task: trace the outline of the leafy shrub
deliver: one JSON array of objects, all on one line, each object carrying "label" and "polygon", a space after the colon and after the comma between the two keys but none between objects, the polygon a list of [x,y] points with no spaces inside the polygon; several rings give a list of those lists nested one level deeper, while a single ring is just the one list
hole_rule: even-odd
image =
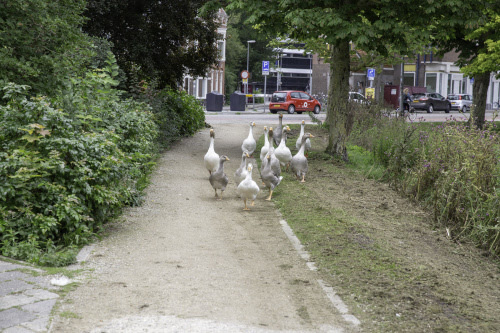
[{"label": "leafy shrub", "polygon": [[[159,134],[149,105],[120,98],[121,93],[112,87],[117,83],[113,79],[117,66],[111,61],[107,69],[90,72],[83,78],[75,78],[68,82],[63,93],[51,100],[44,97],[28,98],[28,87],[9,84],[2,88],[7,104],[0,107],[0,214],[0,248],[2,255],[48,264],[57,265],[56,250],[84,245],[108,218],[117,214],[124,205],[138,203],[142,187],[138,185],[153,166],[151,160],[156,150],[155,140]],[[69,263],[72,251],[61,251],[61,261]]]},{"label": "leafy shrub", "polygon": [[205,117],[202,105],[198,102],[194,96],[189,95],[185,92],[172,90],[168,88],[160,91],[146,91],[144,95],[146,98],[145,100],[150,104],[160,131],[160,141],[164,147],[181,136],[192,135],[205,126]]}]

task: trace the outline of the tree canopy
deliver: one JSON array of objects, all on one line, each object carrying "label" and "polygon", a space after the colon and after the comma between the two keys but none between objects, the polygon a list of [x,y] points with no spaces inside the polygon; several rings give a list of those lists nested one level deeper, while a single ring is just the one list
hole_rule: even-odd
[{"label": "tree canopy", "polygon": [[203,12],[203,18],[200,9],[207,0],[192,0],[188,1],[180,0],[163,1],[151,0],[131,0],[127,1],[113,0],[88,0],[87,8],[84,14],[88,19],[84,27],[85,31],[93,36],[100,37],[113,43],[112,50],[116,57],[119,65],[129,76],[136,75],[140,80],[157,81],[160,87],[168,85],[173,86],[180,81],[185,73],[196,75],[205,75],[208,68],[217,63],[217,34],[216,11],[212,10]]},{"label": "tree canopy", "polygon": [[81,31],[81,26],[84,21],[82,14],[85,4],[85,0],[59,0],[55,1],[35,0],[10,0],[0,2],[0,80],[31,86],[34,93],[53,94],[55,88],[59,87],[69,74],[83,70],[90,53],[90,44],[88,39]]},{"label": "tree canopy", "polygon": [[459,9],[450,6],[442,14],[443,18],[433,25],[434,44],[441,53],[455,50],[460,55],[457,63],[465,74],[474,78],[473,92],[475,105],[471,119],[477,128],[482,128],[485,121],[485,116],[487,93],[491,73],[500,70],[500,58],[499,54],[500,48],[500,2],[492,0],[469,1],[463,0]]},{"label": "tree canopy", "polygon": [[[258,81],[263,79],[261,72],[261,63],[265,60],[271,61],[274,57],[272,47],[270,47],[270,39],[267,35],[260,33],[245,22],[245,11],[237,10],[228,11],[229,19],[227,34],[226,59],[226,94],[230,94],[236,90],[239,82],[239,74],[242,70],[246,70],[247,60],[247,51],[249,54],[249,70],[251,74],[250,82]],[[250,44],[250,52],[248,52],[247,40],[254,40],[257,42]]]},{"label": "tree canopy", "polygon": [[329,126],[329,143],[327,152],[347,160],[346,142],[352,122],[348,106],[348,101],[350,66],[350,42],[367,51],[374,51],[384,56],[394,51],[405,55],[414,47],[425,44],[431,34],[426,28],[430,19],[425,15],[432,15],[441,5],[436,2],[428,2],[424,4],[415,4],[407,0],[368,0],[348,1],[333,0],[320,2],[313,0],[292,0],[276,2],[274,6],[270,6],[269,1],[257,0],[249,2],[242,0],[229,0],[230,8],[236,7],[245,10],[248,14],[248,21],[267,34],[285,36],[295,40],[306,42],[319,40],[330,45],[330,86],[328,96],[328,106],[327,122]]},{"label": "tree canopy", "polygon": [[[484,17],[485,7],[496,13],[493,0],[456,0],[416,2],[408,0],[358,0],[352,1],[330,0],[325,1],[305,0],[292,0],[273,2],[272,7],[267,0],[256,0],[249,2],[242,0],[229,0],[229,7],[244,9],[248,14],[248,22],[267,34],[284,36],[304,42],[319,41],[330,45],[330,86],[328,96],[328,108],[327,121],[329,128],[329,143],[327,152],[347,160],[346,141],[350,131],[351,117],[348,106],[349,77],[350,73],[350,41],[360,49],[384,56],[419,54],[425,45],[440,46],[443,51],[449,51],[465,42],[464,48],[459,48],[464,59],[469,59],[475,55],[475,49],[471,47],[471,43],[485,44],[485,40],[465,39],[466,35],[472,33],[471,27],[483,24],[472,21]],[[488,31],[494,31],[493,26],[488,26]],[[494,41],[490,46],[495,47]]]}]

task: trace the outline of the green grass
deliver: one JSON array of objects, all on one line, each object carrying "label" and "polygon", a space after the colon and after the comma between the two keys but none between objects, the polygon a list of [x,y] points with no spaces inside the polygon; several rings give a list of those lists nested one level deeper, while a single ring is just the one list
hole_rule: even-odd
[{"label": "green grass", "polygon": [[[438,262],[449,258],[430,257],[422,264],[412,260],[398,251],[399,242],[403,242],[416,243],[432,228],[432,223],[425,224],[422,219],[427,215],[411,212],[412,206],[409,200],[400,207],[389,206],[402,197],[393,192],[393,197],[387,202],[382,200],[378,193],[365,193],[371,190],[358,185],[369,178],[372,185],[388,180],[387,169],[376,161],[373,154],[362,147],[351,144],[348,148],[350,162],[346,164],[332,161],[329,155],[324,153],[326,132],[318,126],[306,126],[306,131],[314,133],[313,150],[309,154],[309,170],[305,184],[298,182],[292,174],[282,171],[283,180],[273,193],[273,201],[315,262],[325,280],[336,286],[336,291],[342,298],[354,315],[367,325],[370,332],[400,332],[441,331],[468,332],[482,321],[483,310],[461,290],[461,284],[436,271],[434,265],[443,266]],[[366,192],[352,200],[352,205],[340,202],[352,194],[342,193],[357,187]],[[495,325],[496,310],[491,310],[489,320],[484,325],[486,331]],[[295,135],[286,143],[295,154]],[[257,146],[258,153],[265,140],[261,136]],[[298,134],[298,125],[291,125],[292,130]],[[356,204],[373,208],[356,209]],[[463,250],[457,247],[457,254]],[[461,324],[454,324],[458,318]]]}]

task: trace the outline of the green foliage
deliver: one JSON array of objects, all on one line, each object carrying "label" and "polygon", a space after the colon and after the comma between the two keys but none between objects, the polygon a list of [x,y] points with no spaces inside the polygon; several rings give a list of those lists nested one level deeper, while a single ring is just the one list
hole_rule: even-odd
[{"label": "green foliage", "polygon": [[[7,104],[0,107],[0,230],[0,247],[2,255],[50,265],[71,261],[71,252],[54,253],[62,247],[80,246],[88,241],[107,219],[117,214],[124,205],[138,203],[140,198],[141,182],[152,167],[151,159],[155,151],[155,140],[158,134],[154,116],[147,104],[120,99],[120,92],[112,88],[117,82],[110,76],[117,70],[111,60],[110,65],[104,70],[89,72],[84,78],[74,78],[67,84],[63,94],[50,100],[45,97],[29,97],[27,88],[8,83],[3,89]],[[62,260],[55,260],[59,254]]]},{"label": "green foliage", "polygon": [[186,136],[194,134],[205,125],[205,116],[202,105],[198,102],[194,96],[189,95],[184,91],[179,91],[168,89],[168,88],[161,91],[156,91],[153,89],[145,88],[142,97],[150,105],[160,132],[159,141],[162,147],[166,147],[172,142],[176,140],[181,136]]},{"label": "green foliage", "polygon": [[477,57],[471,62],[467,63],[467,65],[461,68],[462,72],[473,78],[476,74],[481,73],[497,72],[500,68],[500,13],[490,12],[491,20],[487,21],[485,25],[478,28],[469,34],[466,39],[470,41],[475,41],[478,39],[484,40],[484,48],[478,52]]},{"label": "green foliage", "polygon": [[[238,89],[238,85],[241,81],[240,76],[241,71],[246,70],[247,66],[247,55],[249,58],[249,70],[251,74],[251,81],[264,81],[261,70],[262,60],[269,60],[273,65],[275,57],[272,53],[273,51],[270,45],[271,40],[277,37],[276,35],[270,36],[261,33],[245,21],[246,12],[239,10],[228,10],[229,19],[226,40],[225,88],[226,94],[226,100],[229,101],[229,96]],[[246,43],[249,39],[257,42],[250,44]]]},{"label": "green foliage", "polygon": [[141,80],[152,82],[156,80],[161,88],[168,86],[175,87],[186,72],[194,76],[205,76],[208,67],[217,63],[217,12],[212,10],[201,12],[201,8],[207,0],[175,0],[165,1],[145,0],[141,1],[99,0],[88,0],[86,10],[84,14],[88,19],[84,26],[84,31],[94,37],[99,37],[112,42],[112,50],[116,57],[120,67],[127,75],[128,80],[135,75]]},{"label": "green foliage", "polygon": [[82,14],[85,4],[85,0],[62,0],[56,1],[34,0],[10,0],[0,2],[0,83],[14,82],[18,84],[31,86],[33,92],[52,95],[55,91],[71,73],[82,73],[91,52],[89,40],[86,35],[82,33],[80,27],[83,22]]},{"label": "green foliage", "polygon": [[499,226],[500,176],[500,143],[497,124],[492,123],[484,130],[471,129],[463,123],[449,121],[443,124],[409,123],[398,120],[383,118],[374,122],[372,127],[358,131],[351,138],[352,142],[360,144],[372,152],[375,163],[386,167],[386,177],[393,186],[416,200],[420,201],[433,210],[436,222],[448,228],[454,237],[467,237],[494,254],[500,254],[500,230]]}]

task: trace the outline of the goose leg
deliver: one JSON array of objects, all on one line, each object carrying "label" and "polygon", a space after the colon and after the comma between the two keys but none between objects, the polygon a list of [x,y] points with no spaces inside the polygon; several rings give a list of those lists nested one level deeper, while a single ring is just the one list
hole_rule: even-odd
[{"label": "goose leg", "polygon": [[253,200],[252,199],[251,206],[255,206],[255,201]]},{"label": "goose leg", "polygon": [[274,190],[270,189],[269,197],[264,200],[270,201],[272,196],[273,191]]},{"label": "goose leg", "polygon": [[218,198],[217,189],[215,189],[215,198]]},{"label": "goose leg", "polygon": [[247,201],[245,198],[244,201],[245,206],[243,210],[246,211],[250,210],[247,206]]},{"label": "goose leg", "polygon": [[223,196],[223,192],[225,191],[221,190],[220,197],[218,200],[222,200]]},{"label": "goose leg", "polygon": [[305,173],[302,174],[302,178],[301,182],[304,183],[305,181]]}]

